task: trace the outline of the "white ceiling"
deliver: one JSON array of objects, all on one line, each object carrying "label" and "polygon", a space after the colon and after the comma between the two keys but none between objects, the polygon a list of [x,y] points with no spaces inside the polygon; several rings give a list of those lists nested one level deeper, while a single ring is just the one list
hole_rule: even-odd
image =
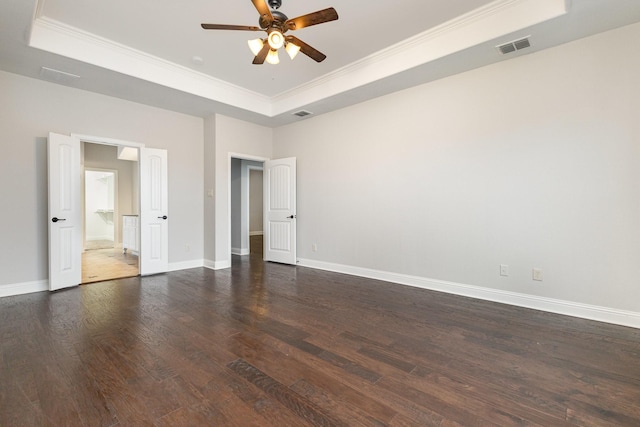
[{"label": "white ceiling", "polygon": [[[292,112],[306,110],[319,114],[449,75],[533,52],[593,34],[640,21],[640,0],[396,0],[390,8],[388,2],[320,0],[284,0],[280,10],[291,18],[334,6],[340,20],[294,31],[296,36],[327,55],[325,62],[318,63],[301,54],[293,61],[282,51],[280,65],[254,65],[246,41],[264,34],[244,31],[202,30],[199,23],[233,24],[257,26],[258,13],[250,0],[192,0],[185,2],[170,0],[0,0],[0,69],[32,77],[50,79],[41,75],[41,68],[46,67],[80,76],[77,80],[58,82],[79,88],[203,117],[217,112],[269,126],[276,126],[299,120]],[[510,55],[501,56],[494,46],[529,35],[532,47]],[[205,62],[199,65],[193,61],[195,55]]]}]

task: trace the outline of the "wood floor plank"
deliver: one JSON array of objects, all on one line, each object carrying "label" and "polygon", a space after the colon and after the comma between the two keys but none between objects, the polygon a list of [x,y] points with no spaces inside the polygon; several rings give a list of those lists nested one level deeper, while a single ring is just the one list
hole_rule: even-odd
[{"label": "wood floor plank", "polygon": [[[352,373],[344,370],[335,364],[327,362],[301,350],[294,346],[281,342],[280,350],[295,360],[308,365],[307,372],[299,375],[302,378],[322,384],[325,390],[333,388],[338,389],[344,386],[354,389],[359,397],[353,398],[354,402],[360,402],[358,407],[368,412],[374,419],[383,420],[400,413],[414,420],[415,425],[436,425],[433,420],[445,421],[443,417],[435,411],[419,407],[416,403],[397,395],[389,394],[361,376]],[[318,377],[320,373],[327,377],[322,380]],[[281,362],[282,358],[275,358]]]},{"label": "wood floor plank", "polygon": [[55,292],[0,298],[0,427],[52,425],[140,426],[199,425],[278,427],[314,425],[415,426],[537,425],[546,426],[640,426],[640,330],[328,272],[264,262],[258,256],[234,257],[231,269],[215,271],[199,268],[146,277],[118,279]]},{"label": "wood floor plank", "polygon": [[271,426],[276,427],[287,425],[307,425],[304,421],[299,420],[295,414],[252,384],[239,377],[225,367],[219,373],[214,380],[210,381],[201,391],[230,421],[224,425],[267,427]]},{"label": "wood floor plank", "polygon": [[326,426],[326,427],[346,425],[326,414],[319,407],[284,385],[275,380],[241,359],[231,362],[228,366],[232,371],[256,386],[274,398],[286,407],[298,415],[301,419],[306,421],[315,426]]},{"label": "wood floor plank", "polygon": [[[312,384],[327,394],[335,396],[345,403],[352,403],[354,407],[361,408],[373,420],[387,422],[397,413],[385,405],[367,396],[326,374],[323,369],[318,369],[318,365],[323,363],[322,359],[316,357],[297,347],[287,344],[267,335],[259,336],[249,336],[247,332],[231,338],[236,354],[258,368],[264,371],[283,384],[293,387],[301,381]],[[341,372],[337,366],[333,366],[337,372]],[[278,360],[280,363],[274,364],[274,360]]]},{"label": "wood floor plank", "polygon": [[[289,352],[285,353],[278,350],[279,346],[274,343],[273,337],[263,339],[257,344],[258,339],[249,337],[244,334],[237,336],[232,339],[242,348],[238,347],[236,352],[241,356],[256,366],[266,368],[270,376],[285,384],[290,384],[294,392],[302,384],[307,384],[305,391],[309,392],[314,386],[307,380],[313,380],[315,384],[331,385],[326,391],[316,387],[313,398],[322,393],[324,402],[332,402],[332,397],[345,403],[342,407],[344,413],[351,413],[348,402],[350,400],[356,401],[358,405],[367,407],[365,418],[376,425],[381,423],[377,420],[384,406],[359,394],[354,390],[333,381],[298,358],[290,357]],[[386,408],[386,413],[380,418],[389,419],[396,413]],[[271,361],[280,360],[276,367]],[[318,404],[317,399],[311,400]],[[323,404],[319,406],[324,408]]]},{"label": "wood floor plank", "polygon": [[338,396],[334,395],[304,379],[301,379],[291,386],[291,389],[308,400],[329,413],[333,413],[340,414],[340,418],[346,425],[353,426],[385,426],[388,425],[376,419],[365,413],[360,412]]},{"label": "wood floor plank", "polygon": [[173,427],[177,426],[192,427],[206,426],[225,425],[229,425],[230,421],[222,414],[218,411],[208,406],[200,405],[195,405],[187,407],[182,407],[160,418],[155,425],[159,427]]}]

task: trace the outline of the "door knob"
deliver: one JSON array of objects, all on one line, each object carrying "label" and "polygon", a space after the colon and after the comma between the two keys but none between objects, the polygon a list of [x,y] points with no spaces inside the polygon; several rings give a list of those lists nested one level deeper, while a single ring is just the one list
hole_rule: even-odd
[{"label": "door knob", "polygon": [[291,215],[286,218],[288,219],[293,219],[297,217],[295,215]]},{"label": "door knob", "polygon": [[158,219],[162,219],[165,220],[168,218],[165,214],[164,216],[159,216]]},{"label": "door knob", "polygon": [[52,222],[57,223],[55,222],[62,221],[66,221],[66,219],[62,218],[53,217],[52,220]]}]

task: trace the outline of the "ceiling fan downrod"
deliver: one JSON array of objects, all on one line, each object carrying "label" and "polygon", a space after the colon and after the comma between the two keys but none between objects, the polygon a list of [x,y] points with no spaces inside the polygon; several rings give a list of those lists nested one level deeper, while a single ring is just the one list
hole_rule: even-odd
[{"label": "ceiling fan downrod", "polygon": [[268,3],[271,8],[275,10],[276,10],[281,6],[282,2],[282,0],[268,0]]}]

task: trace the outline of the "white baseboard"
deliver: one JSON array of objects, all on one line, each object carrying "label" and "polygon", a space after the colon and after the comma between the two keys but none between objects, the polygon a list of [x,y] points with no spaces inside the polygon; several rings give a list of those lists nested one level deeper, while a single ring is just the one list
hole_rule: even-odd
[{"label": "white baseboard", "polygon": [[256,236],[265,234],[263,232],[263,231],[253,231],[248,234],[251,236]]},{"label": "white baseboard", "polygon": [[227,260],[225,261],[220,261],[204,260],[204,264],[203,267],[213,270],[217,270],[229,268],[231,267],[231,262]]},{"label": "white baseboard", "polygon": [[236,255],[243,256],[251,254],[249,249],[233,248],[231,250],[232,255]]},{"label": "white baseboard", "polygon": [[[640,328],[640,313],[603,307],[512,292],[420,277],[325,262],[306,259],[298,259],[299,266],[363,277],[469,297],[581,318],[636,328]],[[46,291],[48,290],[48,280],[37,281],[14,284],[0,285],[0,297],[4,297]],[[226,269],[231,267],[231,261],[193,260],[169,264],[169,271],[174,271],[202,267],[214,270]]]},{"label": "white baseboard", "polygon": [[420,277],[325,262],[306,259],[298,259],[298,265],[300,266],[352,275],[453,294],[533,309],[575,317],[636,328],[640,328],[640,313],[603,307],[512,292]]},{"label": "white baseboard", "polygon": [[48,280],[40,280],[38,281],[29,282],[14,284],[0,285],[0,297],[4,297],[25,294],[37,292],[48,291],[49,287]]}]

